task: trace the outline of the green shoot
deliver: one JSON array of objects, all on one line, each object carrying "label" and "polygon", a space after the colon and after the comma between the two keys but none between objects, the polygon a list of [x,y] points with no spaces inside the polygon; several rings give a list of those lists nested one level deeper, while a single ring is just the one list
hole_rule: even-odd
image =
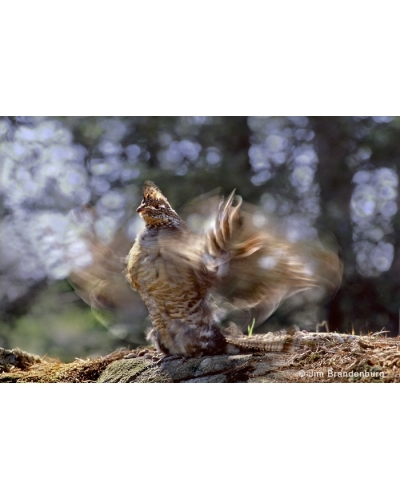
[{"label": "green shoot", "polygon": [[248,326],[248,336],[250,337],[252,336],[255,323],[255,318],[253,318],[252,324]]}]

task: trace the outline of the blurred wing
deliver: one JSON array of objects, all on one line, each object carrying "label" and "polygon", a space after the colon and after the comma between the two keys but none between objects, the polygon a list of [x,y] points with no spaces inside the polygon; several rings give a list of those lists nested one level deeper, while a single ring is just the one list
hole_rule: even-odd
[{"label": "blurred wing", "polygon": [[224,306],[228,309],[239,310],[249,323],[254,317],[258,324],[271,315],[285,299],[298,292],[312,288],[319,288],[321,296],[334,293],[340,284],[342,273],[342,263],[336,251],[325,248],[319,240],[293,243],[287,240],[280,232],[278,227],[255,207],[248,204],[244,205],[241,198],[237,196],[233,192],[225,202],[220,202],[214,221],[214,227],[208,231],[204,240],[204,251],[210,258],[216,272],[214,287],[217,294],[226,299]]},{"label": "blurred wing", "polygon": [[158,240],[161,256],[162,256],[167,275],[167,279],[171,282],[181,283],[185,281],[189,281],[191,287],[198,297],[204,297],[215,282],[216,272],[216,267],[214,261],[205,251],[205,240],[204,235],[194,234],[188,231],[173,233],[166,231],[160,233]]},{"label": "blurred wing", "polygon": [[139,326],[140,320],[147,315],[147,311],[139,295],[132,290],[125,278],[124,271],[126,264],[126,256],[132,243],[125,235],[122,230],[118,230],[110,243],[106,245],[102,243],[96,235],[94,224],[96,213],[93,207],[84,207],[75,212],[76,224],[80,225],[81,231],[81,238],[85,241],[90,257],[90,263],[83,267],[76,266],[70,274],[69,279],[76,293],[87,303],[92,307],[97,318],[107,326],[111,323],[120,325],[120,328],[138,330],[135,325]]}]

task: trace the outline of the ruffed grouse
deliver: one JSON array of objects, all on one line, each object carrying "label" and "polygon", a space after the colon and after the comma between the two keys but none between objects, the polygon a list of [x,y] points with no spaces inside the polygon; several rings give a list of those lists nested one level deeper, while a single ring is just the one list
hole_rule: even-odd
[{"label": "ruffed grouse", "polygon": [[[319,287],[333,291],[339,284],[341,277],[341,261],[335,253],[314,242],[306,249],[261,229],[255,215],[249,208],[243,207],[242,199],[233,192],[225,201],[221,201],[217,210],[213,229],[202,235],[192,233],[186,224],[170,205],[167,199],[152,181],[147,181],[144,185],[142,202],[137,209],[145,223],[145,229],[138,235],[129,255],[125,274],[131,286],[139,292],[148,309],[153,326],[148,337],[158,350],[170,355],[196,356],[234,352],[235,347],[244,350],[258,347],[262,342],[258,336],[248,337],[236,332],[240,329],[233,327],[224,330],[216,320],[215,297],[225,298],[232,308],[241,310],[250,308],[258,320],[268,317],[284,299],[300,291],[313,287]],[[281,350],[272,348],[264,350]]]}]

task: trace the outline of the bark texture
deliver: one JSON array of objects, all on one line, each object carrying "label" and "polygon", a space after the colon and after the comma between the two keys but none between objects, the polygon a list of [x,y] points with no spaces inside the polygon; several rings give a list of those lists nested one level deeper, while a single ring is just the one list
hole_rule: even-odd
[{"label": "bark texture", "polygon": [[168,357],[162,360],[152,348],[143,348],[132,351],[120,350],[100,358],[83,360],[78,359],[71,363],[66,363],[25,353],[18,349],[0,351],[0,382],[70,382],[129,383],[230,383],[291,382],[395,382],[400,381],[400,338],[385,338],[382,332],[363,337],[333,333],[314,333],[302,332],[301,343],[291,352],[270,352],[251,354],[219,355],[196,358],[184,358]]}]

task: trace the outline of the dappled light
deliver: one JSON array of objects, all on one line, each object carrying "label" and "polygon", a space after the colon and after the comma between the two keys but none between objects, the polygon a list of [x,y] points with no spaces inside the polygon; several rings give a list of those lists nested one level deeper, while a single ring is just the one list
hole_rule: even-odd
[{"label": "dappled light", "polygon": [[313,238],[316,234],[313,226],[320,212],[320,203],[318,187],[313,178],[319,161],[314,145],[310,143],[315,134],[310,130],[308,119],[304,117],[282,118],[249,118],[249,125],[252,131],[252,144],[249,150],[249,158],[254,174],[251,178],[252,183],[257,186],[266,186],[268,181],[284,175],[288,180],[293,189],[291,195],[287,196],[287,184],[276,189],[269,189],[261,196],[261,202],[267,211],[285,217],[283,222],[287,227],[287,236],[290,241]]},{"label": "dappled light", "polygon": [[370,170],[359,170],[353,177],[354,188],[351,200],[351,213],[353,225],[353,237],[357,266],[360,273],[367,276],[377,276],[381,273],[389,270],[392,264],[394,256],[394,247],[391,238],[393,227],[392,218],[397,212],[397,198],[398,176],[394,169],[384,167]]}]

